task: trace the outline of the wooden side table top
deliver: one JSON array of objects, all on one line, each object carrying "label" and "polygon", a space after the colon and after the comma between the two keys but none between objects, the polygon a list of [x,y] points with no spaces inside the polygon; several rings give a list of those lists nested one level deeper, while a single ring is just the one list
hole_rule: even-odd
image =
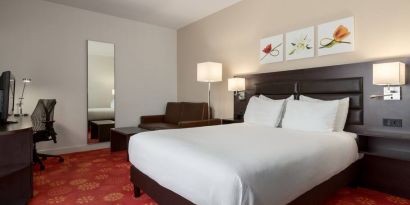
[{"label": "wooden side table top", "polygon": [[120,133],[124,135],[131,135],[146,131],[148,131],[144,129],[137,127],[133,126],[131,127],[124,127],[116,128],[112,128],[112,131]]},{"label": "wooden side table top", "polygon": [[106,125],[115,124],[115,121],[111,120],[99,120],[95,121],[91,121],[92,124],[99,125]]}]

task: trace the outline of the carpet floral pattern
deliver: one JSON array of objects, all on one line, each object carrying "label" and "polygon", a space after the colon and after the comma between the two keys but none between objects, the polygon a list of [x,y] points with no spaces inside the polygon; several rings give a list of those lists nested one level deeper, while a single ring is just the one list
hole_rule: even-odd
[{"label": "carpet floral pattern", "polygon": [[[129,173],[130,165],[126,158],[126,152],[119,152],[111,153],[109,149],[100,150],[64,155],[65,160],[64,163],[58,163],[56,159],[50,159],[46,160],[46,171],[41,171],[35,166],[34,177],[34,196],[29,205],[158,205],[145,194],[138,198],[133,198],[133,187],[129,179]],[[349,188],[345,188],[336,193],[325,205],[410,205],[410,201],[405,199],[370,190],[362,188],[353,189]]]}]

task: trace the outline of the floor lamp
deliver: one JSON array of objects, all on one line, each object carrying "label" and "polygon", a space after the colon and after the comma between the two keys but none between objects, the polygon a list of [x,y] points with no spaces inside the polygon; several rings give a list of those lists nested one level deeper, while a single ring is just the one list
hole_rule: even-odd
[{"label": "floor lamp", "polygon": [[210,105],[210,101],[211,83],[214,82],[218,82],[222,81],[222,65],[221,63],[209,62],[204,62],[202,63],[198,63],[197,66],[197,81],[202,82],[207,82],[208,84],[208,120],[210,119],[211,113]]}]

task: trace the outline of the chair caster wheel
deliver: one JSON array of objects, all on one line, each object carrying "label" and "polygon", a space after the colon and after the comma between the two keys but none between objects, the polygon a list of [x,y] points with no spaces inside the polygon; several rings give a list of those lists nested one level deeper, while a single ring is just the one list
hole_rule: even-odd
[{"label": "chair caster wheel", "polygon": [[59,162],[61,163],[65,161],[64,160],[63,158],[59,158]]}]

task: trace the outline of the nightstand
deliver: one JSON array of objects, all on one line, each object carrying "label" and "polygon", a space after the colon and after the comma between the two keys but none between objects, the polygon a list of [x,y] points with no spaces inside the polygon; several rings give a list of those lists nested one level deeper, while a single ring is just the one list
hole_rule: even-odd
[{"label": "nightstand", "polygon": [[362,166],[360,180],[360,186],[407,198],[410,197],[410,177],[410,136],[405,133],[365,132],[367,133],[358,133],[360,152],[364,154],[364,158],[362,160]]},{"label": "nightstand", "polygon": [[229,124],[238,123],[242,123],[243,121],[243,120],[231,118],[227,118],[229,119],[222,119],[222,124]]}]

